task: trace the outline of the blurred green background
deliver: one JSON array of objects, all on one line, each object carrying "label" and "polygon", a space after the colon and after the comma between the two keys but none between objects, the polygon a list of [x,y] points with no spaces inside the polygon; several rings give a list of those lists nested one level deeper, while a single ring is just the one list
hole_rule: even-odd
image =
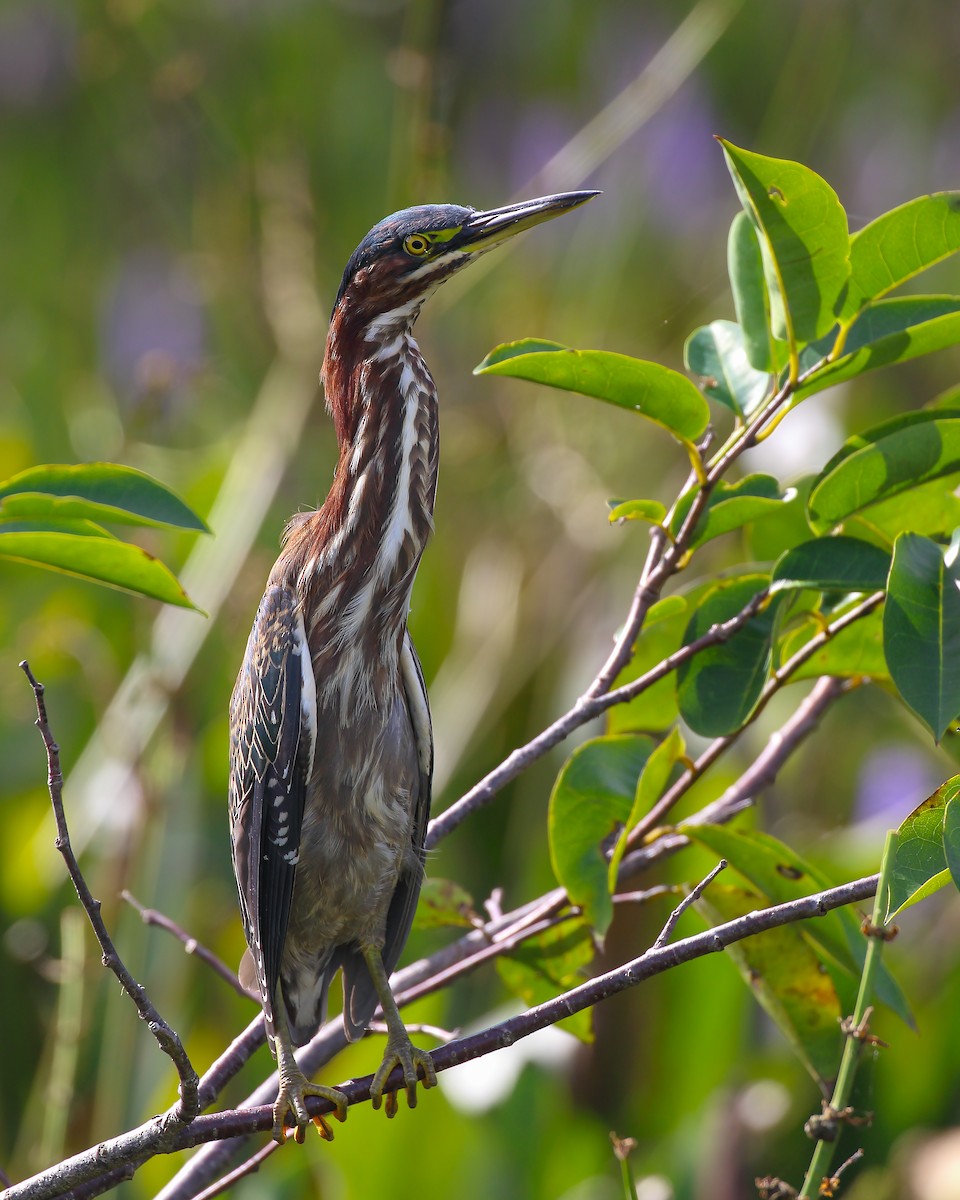
[{"label": "blurred green background", "polygon": [[[285,517],[323,500],[337,451],[316,385],[328,312],[349,251],[380,216],[405,204],[443,199],[486,207],[563,188],[600,187],[605,195],[575,216],[533,232],[449,285],[427,308],[418,335],[441,392],[442,463],[435,535],[416,584],[411,625],[431,687],[438,745],[437,812],[566,707],[592,678],[625,611],[646,545],[642,529],[607,527],[606,497],[674,495],[686,463],[665,436],[611,408],[469,373],[493,344],[527,335],[642,355],[680,369],[683,338],[701,321],[733,315],[725,274],[726,230],[737,206],[713,132],[765,153],[803,160],[834,184],[856,227],[902,200],[958,184],[960,7],[940,2],[792,0],[445,0],[4,0],[0,7],[0,479],[36,463],[110,459],[153,472],[209,517],[215,540],[146,534],[144,544],[175,565],[208,619],[0,561],[0,1166],[14,1178],[138,1123],[174,1100],[174,1075],[101,965],[57,857],[31,696],[16,664],[26,657],[44,684],[67,775],[67,807],[86,871],[122,953],[203,1070],[256,1011],[118,900],[122,887],[166,913],[233,964],[243,949],[226,836],[227,699]],[[641,1200],[732,1200],[750,1194],[755,1173],[799,1179],[810,1152],[800,1126],[819,1098],[726,961],[689,965],[599,1008],[592,1048],[556,1034],[458,1073],[394,1123],[358,1109],[334,1142],[281,1152],[237,1196],[439,1196],[601,1200],[620,1195],[607,1131],[634,1136]],[[919,1033],[881,1021],[892,1046],[864,1078],[876,1125],[862,1136],[873,1170],[849,1194],[943,1200],[960,1194],[960,1050],[951,1029],[960,1001],[960,905],[942,896],[910,916],[890,956],[915,1004]],[[952,770],[900,707],[867,687],[844,701],[763,801],[757,820],[845,878],[873,870],[886,824],[894,824]],[[499,885],[511,907],[551,885],[544,817],[558,750],[439,848],[429,873],[459,879],[480,901]],[[818,466],[851,430],[920,404],[958,381],[957,355],[942,355],[819,397],[797,411],[747,465],[793,476]],[[509,999],[491,968],[412,1011],[449,1029],[487,1024]],[[608,965],[642,951],[667,915],[663,904],[620,913],[607,944]],[[715,774],[716,793],[789,712],[789,692]],[[372,1070],[378,1052],[366,1043],[332,1064],[326,1082]],[[693,852],[660,868],[650,883],[699,878],[711,861]],[[145,1168],[120,1194],[150,1196],[178,1166],[162,1159]],[[270,1064],[263,1049],[223,1101],[240,1099]],[[747,551],[727,538],[704,555],[717,568]],[[958,290],[956,265],[946,265],[927,289]],[[923,1190],[944,1162],[957,1190]],[[411,940],[407,960],[439,943],[422,933]]]}]

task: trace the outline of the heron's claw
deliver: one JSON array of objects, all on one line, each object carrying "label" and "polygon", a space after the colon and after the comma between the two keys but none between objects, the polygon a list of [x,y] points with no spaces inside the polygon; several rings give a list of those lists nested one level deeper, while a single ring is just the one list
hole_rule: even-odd
[{"label": "heron's claw", "polygon": [[293,1137],[298,1144],[303,1144],[307,1125],[312,1121],[323,1139],[331,1142],[334,1137],[333,1131],[324,1115],[310,1116],[306,1108],[305,1096],[317,1096],[327,1100],[334,1105],[333,1115],[341,1122],[346,1121],[348,1101],[344,1093],[334,1088],[310,1083],[302,1075],[300,1079],[289,1079],[282,1085],[277,1099],[273,1107],[273,1122],[272,1137],[282,1145],[287,1139],[286,1125],[288,1113],[293,1115]]},{"label": "heron's claw", "polygon": [[415,1108],[417,1103],[417,1082],[422,1078],[423,1088],[436,1086],[437,1076],[430,1054],[413,1046],[405,1033],[402,1037],[389,1037],[383,1060],[370,1086],[371,1103],[374,1109],[379,1109],[382,1102],[388,1119],[394,1117],[398,1110],[397,1091],[388,1092],[384,1099],[384,1088],[388,1078],[395,1067],[401,1066],[409,1109]]}]

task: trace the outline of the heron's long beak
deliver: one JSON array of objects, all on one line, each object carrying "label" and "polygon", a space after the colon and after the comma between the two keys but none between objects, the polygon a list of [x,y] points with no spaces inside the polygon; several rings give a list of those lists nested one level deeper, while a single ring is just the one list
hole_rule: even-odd
[{"label": "heron's long beak", "polygon": [[492,210],[480,211],[473,214],[464,225],[456,240],[456,249],[466,253],[473,253],[486,250],[522,231],[560,215],[581,205],[601,193],[597,191],[578,191],[553,195],[534,199]]}]

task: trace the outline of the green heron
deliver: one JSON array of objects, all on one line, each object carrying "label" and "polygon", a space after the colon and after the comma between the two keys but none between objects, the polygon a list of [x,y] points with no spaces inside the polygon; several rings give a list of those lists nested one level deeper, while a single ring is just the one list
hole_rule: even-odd
[{"label": "green heron", "polygon": [[[347,1102],[341,1091],[309,1083],[295,1061],[293,1046],[307,1043],[323,1022],[328,988],[338,968],[343,974],[345,1033],[350,1041],[361,1039],[379,1003],[389,1032],[385,1053],[369,1092],[378,1109],[390,1071],[400,1066],[409,1107],[415,1106],[418,1077],[427,1088],[437,1081],[430,1055],[412,1046],[388,982],[409,933],[422,882],[433,759],[431,720],[422,672],[406,626],[411,590],[432,523],[438,468],[438,405],[435,385],[411,333],[423,302],[441,283],[489,248],[534,225],[571,210],[597,193],[572,191],[485,212],[454,205],[426,205],[397,212],[376,224],[348,260],[332,314],[321,375],[340,453],[331,489],[321,509],[292,518],[257,612],[231,702],[230,812],[234,868],[248,948],[240,968],[241,981],[262,1001],[269,1043],[278,1063],[279,1093],[274,1108],[273,1137],[282,1142],[289,1114],[299,1142],[309,1121],[304,1097],[324,1096],[343,1120]],[[396,1093],[386,1097],[387,1116],[396,1114]],[[332,1137],[328,1124],[318,1118],[321,1136]]]}]

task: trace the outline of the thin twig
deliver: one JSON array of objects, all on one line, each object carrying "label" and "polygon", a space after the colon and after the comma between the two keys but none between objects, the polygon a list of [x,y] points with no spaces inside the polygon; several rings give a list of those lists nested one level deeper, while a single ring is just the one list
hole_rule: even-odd
[{"label": "thin twig", "polygon": [[219,957],[180,927],[177,923],[158,910],[143,906],[128,890],[124,889],[120,896],[138,912],[144,924],[161,928],[170,933],[182,943],[187,954],[194,955],[205,963],[239,995],[246,999],[252,999],[250,995],[241,985],[237,976]]},{"label": "thin twig", "polygon": [[657,885],[649,889],[626,892],[615,892],[611,897],[613,904],[639,904],[646,903],[653,899],[666,895],[675,895],[680,889],[679,885]]},{"label": "thin twig", "polygon": [[225,1192],[241,1179],[258,1171],[260,1167],[279,1147],[279,1143],[272,1140],[249,1157],[235,1169],[222,1177],[209,1187],[196,1195],[195,1200],[212,1200]]},{"label": "thin twig", "polygon": [[180,1101],[169,1114],[169,1133],[173,1134],[177,1126],[192,1121],[200,1111],[198,1090],[199,1078],[178,1036],[162,1018],[145,991],[122,962],[102,919],[100,902],[94,898],[81,871],[70,842],[62,797],[63,781],[58,748],[51,731],[45,706],[43,685],[38,682],[25,659],[20,665],[33,690],[38,714],[35,724],[40,732],[46,750],[48,767],[48,789],[55,816],[57,831],[56,846],[62,856],[81,903],[87,914],[101,948],[104,965],[114,973],[123,988],[135,1003],[141,1019],[145,1021],[161,1049],[172,1061],[178,1073]]},{"label": "thin twig", "polygon": [[661,949],[667,945],[683,913],[697,901],[716,876],[728,866],[727,860],[721,859],[717,864],[680,902],[670,915],[661,932],[653,944],[653,949],[657,950]]}]

